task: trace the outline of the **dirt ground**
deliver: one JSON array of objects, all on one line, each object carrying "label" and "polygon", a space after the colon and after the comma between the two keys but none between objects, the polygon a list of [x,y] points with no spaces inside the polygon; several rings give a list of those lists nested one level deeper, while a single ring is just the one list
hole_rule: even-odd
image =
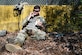
[{"label": "dirt ground", "polygon": [[[39,40],[41,41],[30,39],[32,38],[27,39],[22,47],[24,49],[17,52],[12,52],[12,53],[6,50],[4,47],[5,44],[9,42],[6,41],[7,38],[14,37],[17,35],[17,32],[13,33],[9,33],[5,36],[4,37],[0,37],[0,55],[76,55],[74,54],[70,51],[68,51],[68,48],[66,48],[60,47],[65,44],[64,42],[60,43],[58,43],[54,41],[53,42],[53,38],[50,38],[46,40]],[[3,47],[2,48],[2,46],[3,46]]]}]

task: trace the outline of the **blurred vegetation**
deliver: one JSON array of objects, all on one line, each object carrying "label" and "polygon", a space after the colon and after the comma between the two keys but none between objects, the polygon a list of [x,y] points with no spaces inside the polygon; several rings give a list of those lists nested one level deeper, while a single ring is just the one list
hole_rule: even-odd
[{"label": "blurred vegetation", "polygon": [[71,5],[59,5],[57,6],[53,6],[55,7],[50,6],[46,6],[44,11],[46,14],[46,19],[47,23],[51,25],[52,26],[50,26],[47,28],[48,32],[56,31],[59,32],[74,32],[78,31],[82,29],[82,24],[81,26],[82,22],[82,9],[81,11],[82,7],[81,5],[76,7],[78,8],[76,9],[77,8],[73,5],[69,6]]}]

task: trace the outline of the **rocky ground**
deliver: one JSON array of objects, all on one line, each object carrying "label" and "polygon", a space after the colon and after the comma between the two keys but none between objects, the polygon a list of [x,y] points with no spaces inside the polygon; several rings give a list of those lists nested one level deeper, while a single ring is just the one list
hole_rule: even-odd
[{"label": "rocky ground", "polygon": [[[7,44],[8,42],[7,42],[7,38],[15,37],[17,35],[17,32],[14,33],[8,33],[6,36],[3,37],[0,37],[0,55],[82,55],[82,42],[78,42],[78,43],[72,43],[72,45],[71,44],[68,44],[68,42],[65,41],[62,41],[58,39],[58,40],[53,38],[53,37],[48,37],[48,39],[47,40],[40,40],[39,42],[38,40],[33,40],[34,39],[29,38],[25,41],[24,45],[22,46],[23,50],[21,50],[17,52],[12,52],[12,53],[8,51],[5,48],[4,45]],[[56,42],[55,40],[57,40]],[[66,39],[67,40],[67,39]],[[73,46],[72,46],[73,45]]]}]

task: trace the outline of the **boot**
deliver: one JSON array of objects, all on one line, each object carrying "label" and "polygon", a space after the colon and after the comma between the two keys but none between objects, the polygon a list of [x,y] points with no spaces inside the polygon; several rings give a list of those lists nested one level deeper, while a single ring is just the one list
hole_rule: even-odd
[{"label": "boot", "polygon": [[[5,46],[6,50],[8,50],[10,52],[15,52],[23,49],[20,47],[22,46],[25,40],[27,33],[26,35],[25,30],[21,30],[13,41],[14,43],[15,44],[10,43],[12,44],[6,44]],[[11,40],[12,42],[12,39]]]},{"label": "boot", "polygon": [[23,49],[18,45],[16,44],[17,45],[11,44],[6,44],[5,47],[7,51],[11,52],[15,52],[21,50]]}]

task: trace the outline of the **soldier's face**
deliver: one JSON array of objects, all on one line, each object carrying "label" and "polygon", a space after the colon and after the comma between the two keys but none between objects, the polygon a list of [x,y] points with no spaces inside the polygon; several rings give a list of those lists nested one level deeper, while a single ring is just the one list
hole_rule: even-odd
[{"label": "soldier's face", "polygon": [[34,9],[33,11],[35,15],[39,14],[40,10],[41,9]]}]

